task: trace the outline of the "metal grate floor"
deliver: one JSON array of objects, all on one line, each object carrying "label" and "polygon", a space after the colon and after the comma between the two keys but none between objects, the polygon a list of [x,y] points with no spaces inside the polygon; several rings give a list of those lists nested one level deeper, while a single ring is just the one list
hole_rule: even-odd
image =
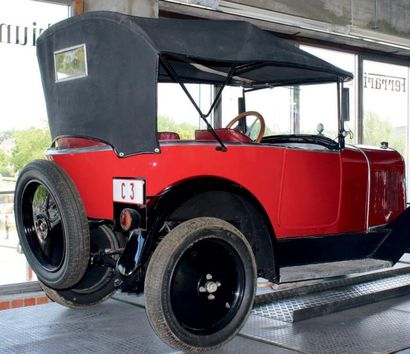
[{"label": "metal grate floor", "polygon": [[[121,353],[128,354],[134,353],[155,354],[180,353],[162,343],[149,326],[142,304],[142,298],[129,295],[116,299],[112,299],[102,304],[79,310],[71,310],[53,303],[43,305],[0,311],[0,353],[45,354],[97,353],[102,354]],[[409,329],[410,325],[410,301],[408,295],[400,298],[393,299],[321,317],[294,323],[285,322],[265,317],[251,315],[239,335],[226,345],[209,353],[216,354],[245,354],[254,352],[259,354],[289,354],[293,353],[330,354],[379,354],[396,352],[410,347]]]},{"label": "metal grate floor", "polygon": [[410,293],[410,274],[405,274],[392,277],[370,281],[362,283],[345,286],[316,293],[289,298],[280,300],[266,304],[257,306],[252,310],[252,314],[287,322],[293,322],[334,312],[349,308],[374,302],[394,296],[398,296]]}]

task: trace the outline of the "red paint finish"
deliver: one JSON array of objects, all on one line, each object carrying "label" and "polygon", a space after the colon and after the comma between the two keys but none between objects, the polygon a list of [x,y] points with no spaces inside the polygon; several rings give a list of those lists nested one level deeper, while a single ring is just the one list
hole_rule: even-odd
[{"label": "red paint finish", "polygon": [[342,172],[343,180],[341,184],[341,190],[342,202],[340,208],[340,214],[342,217],[342,222],[341,229],[345,230],[362,231],[367,229],[368,197],[368,164],[365,155],[353,147],[348,147],[341,153],[342,165]]},{"label": "red paint finish", "polygon": [[301,230],[302,234],[306,228],[312,229],[311,233],[319,233],[324,228],[336,227],[339,220],[339,210],[341,202],[341,157],[339,153],[325,152],[300,151],[295,149],[286,149],[282,171],[281,189],[277,191],[280,195],[278,214],[278,221],[279,225],[282,229],[289,230],[287,233],[293,230]]},{"label": "red paint finish", "polygon": [[[287,148],[265,145],[256,145],[228,144],[228,152],[215,151],[216,144],[178,143],[162,144],[160,154],[142,154],[120,159],[113,151],[101,151],[65,154],[49,152],[49,157],[66,170],[78,188],[89,217],[94,218],[113,219],[113,177],[137,177],[146,179],[146,196],[156,196],[166,189],[189,179],[204,177],[214,177],[229,180],[247,189],[261,204],[267,213],[277,238],[313,235],[322,235],[366,230],[368,221],[370,226],[380,223],[381,217],[385,218],[386,210],[392,210],[389,221],[398,215],[404,208],[404,187],[399,183],[395,190],[397,197],[390,197],[387,191],[382,197],[378,196],[384,180],[389,186],[404,178],[403,163],[399,154],[390,150],[363,150],[353,147],[348,147],[342,152],[319,151]],[[369,185],[369,164],[370,160],[370,180],[374,182]]]},{"label": "red paint finish", "polygon": [[390,150],[366,147],[360,147],[362,151],[366,154],[370,164],[370,182],[369,213],[369,225],[371,226],[384,224],[393,220],[402,212],[405,207],[405,192],[404,165],[402,157],[394,151]]}]

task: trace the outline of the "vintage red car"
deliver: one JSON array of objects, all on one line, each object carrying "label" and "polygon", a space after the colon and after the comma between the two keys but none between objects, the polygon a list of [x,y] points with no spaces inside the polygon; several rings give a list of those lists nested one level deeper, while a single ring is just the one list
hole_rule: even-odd
[{"label": "vintage red car", "polygon": [[[146,311],[152,327],[165,342],[178,349],[200,351],[218,347],[233,337],[245,322],[253,304],[257,276],[279,283],[283,267],[363,259],[383,260],[392,266],[410,246],[409,227],[405,198],[404,165],[401,155],[386,146],[373,148],[346,144],[347,95],[343,83],[352,79],[352,75],[246,22],[139,18],[108,12],[95,12],[68,19],[49,28],[38,40],[37,48],[53,144],[46,153],[47,159],[30,162],[21,172],[16,187],[15,207],[16,223],[23,251],[49,297],[63,305],[78,307],[95,304],[107,299],[117,290],[145,293]],[[265,135],[263,117],[257,112],[245,111],[247,93],[276,87],[333,83],[338,105],[338,131],[336,140],[321,133]],[[178,83],[203,120],[207,129],[197,130],[192,140],[180,139],[177,132],[157,132],[157,85],[170,82]],[[212,126],[207,118],[218,103],[225,86],[243,87],[238,116],[226,127]],[[189,83],[215,85],[217,93],[209,111],[203,113],[187,87]],[[251,127],[248,116],[255,116],[259,122]]]}]

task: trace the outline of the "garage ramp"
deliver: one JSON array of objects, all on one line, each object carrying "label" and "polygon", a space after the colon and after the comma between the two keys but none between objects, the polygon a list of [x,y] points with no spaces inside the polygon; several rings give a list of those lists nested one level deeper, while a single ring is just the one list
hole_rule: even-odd
[{"label": "garage ramp", "polygon": [[350,308],[364,305],[399,296],[410,294],[410,266],[405,263],[399,263],[392,269],[353,276],[341,277],[331,280],[320,281],[309,285],[261,294],[257,296],[252,314],[264,317],[287,322],[295,322],[332,313]]}]

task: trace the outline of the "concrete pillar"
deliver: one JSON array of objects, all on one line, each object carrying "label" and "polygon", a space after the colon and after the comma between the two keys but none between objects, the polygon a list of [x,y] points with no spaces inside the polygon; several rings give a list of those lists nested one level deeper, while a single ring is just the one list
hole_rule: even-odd
[{"label": "concrete pillar", "polygon": [[130,15],[145,17],[158,17],[158,0],[84,0],[84,12],[97,11],[105,10],[118,12]]}]

